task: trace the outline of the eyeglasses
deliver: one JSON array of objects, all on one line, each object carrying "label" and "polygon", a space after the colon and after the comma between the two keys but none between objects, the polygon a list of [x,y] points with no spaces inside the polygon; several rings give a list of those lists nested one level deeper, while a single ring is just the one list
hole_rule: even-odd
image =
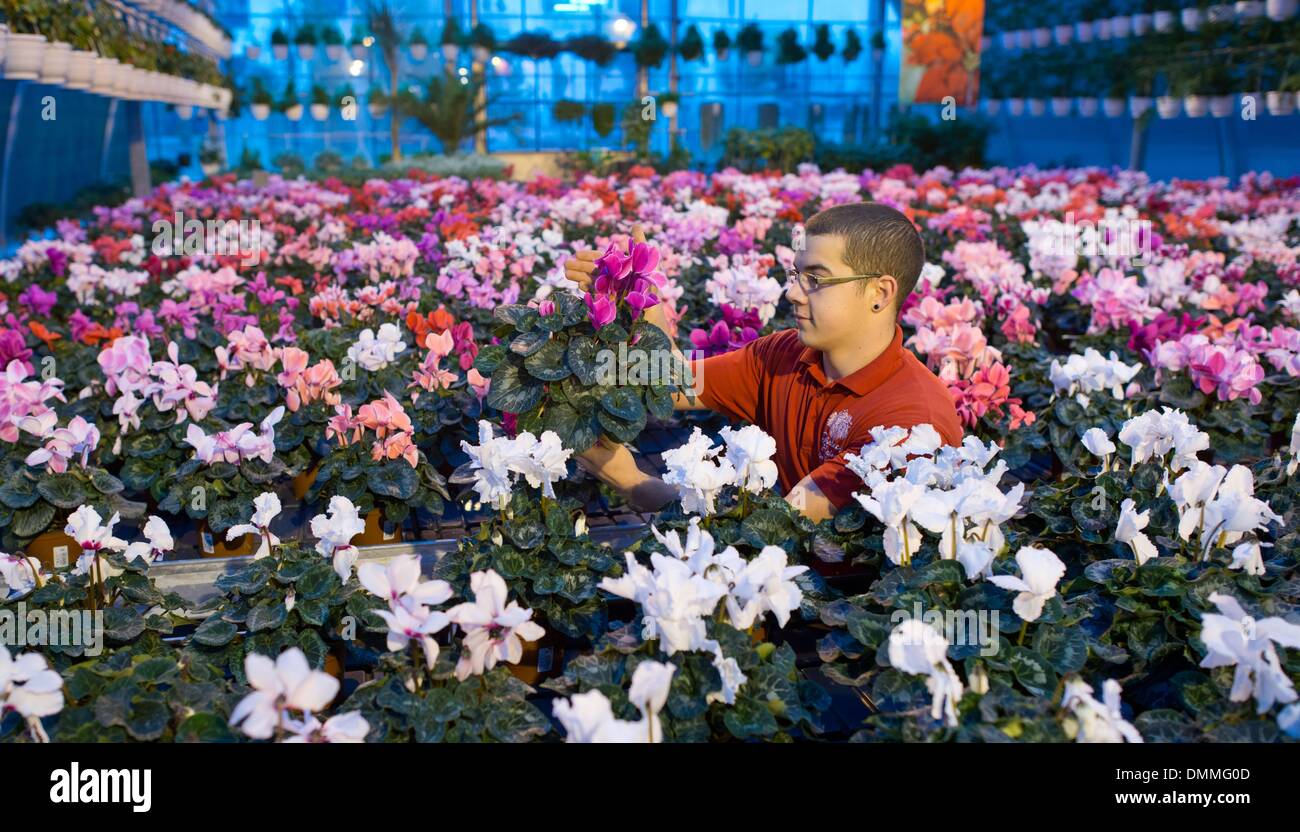
[{"label": "eyeglasses", "polygon": [[797,284],[802,291],[808,293],[825,286],[834,285],[862,280],[882,277],[884,273],[871,273],[840,277],[821,277],[792,268],[785,269],[787,290],[792,284]]}]

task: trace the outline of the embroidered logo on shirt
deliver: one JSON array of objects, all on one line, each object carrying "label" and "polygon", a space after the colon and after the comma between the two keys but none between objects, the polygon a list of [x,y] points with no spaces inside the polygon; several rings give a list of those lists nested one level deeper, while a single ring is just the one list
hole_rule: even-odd
[{"label": "embroidered logo on shirt", "polygon": [[820,460],[823,462],[836,456],[843,451],[847,442],[852,424],[852,418],[847,410],[838,410],[829,416],[821,439],[820,450]]}]

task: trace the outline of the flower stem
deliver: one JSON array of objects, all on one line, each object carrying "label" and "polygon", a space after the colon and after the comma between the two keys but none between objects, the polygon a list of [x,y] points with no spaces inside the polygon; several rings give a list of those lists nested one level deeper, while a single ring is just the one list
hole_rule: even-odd
[{"label": "flower stem", "polygon": [[1026,634],[1028,621],[1022,621],[1022,626],[1019,632],[1017,641],[1017,645],[1023,645],[1024,638]]}]

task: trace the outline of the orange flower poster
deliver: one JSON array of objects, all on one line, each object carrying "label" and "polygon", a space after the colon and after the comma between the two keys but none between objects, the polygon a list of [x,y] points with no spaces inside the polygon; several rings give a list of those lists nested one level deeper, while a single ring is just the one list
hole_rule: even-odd
[{"label": "orange flower poster", "polygon": [[900,103],[941,103],[950,95],[960,106],[973,106],[978,100],[980,49],[985,4],[984,0],[902,0],[902,55],[900,67]]}]

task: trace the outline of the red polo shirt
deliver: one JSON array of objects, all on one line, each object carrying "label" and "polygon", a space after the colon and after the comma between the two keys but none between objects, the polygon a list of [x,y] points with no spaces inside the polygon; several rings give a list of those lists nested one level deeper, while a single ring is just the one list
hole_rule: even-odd
[{"label": "red polo shirt", "polygon": [[819,351],[803,346],[794,328],[760,338],[739,350],[695,362],[694,371],[702,374],[702,404],[734,420],[756,424],[776,439],[780,488],[786,493],[809,474],[837,510],[850,503],[852,492],[862,490],[862,480],[847,467],[845,457],[871,442],[870,429],[880,426],[909,428],[929,422],[949,445],[961,444],[963,432],[952,398],[945,385],[902,344],[903,332],[898,326],[889,348],[869,364],[836,382],[826,380]]}]

